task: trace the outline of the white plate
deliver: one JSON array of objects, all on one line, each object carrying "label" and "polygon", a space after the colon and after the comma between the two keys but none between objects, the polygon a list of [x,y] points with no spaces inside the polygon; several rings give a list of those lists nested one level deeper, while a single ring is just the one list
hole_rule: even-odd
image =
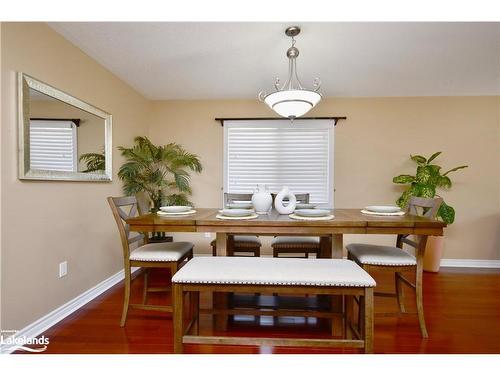
[{"label": "white plate", "polygon": [[220,210],[219,213],[227,217],[242,217],[249,216],[255,214],[254,210],[246,209],[227,208],[227,209]]},{"label": "white plate", "polygon": [[387,205],[388,206],[379,205],[381,206],[374,205],[376,206],[368,206],[364,208],[367,211],[375,212],[380,213],[392,213],[401,211],[401,208],[397,206],[393,206]]},{"label": "white plate", "polygon": [[186,212],[192,210],[192,207],[190,206],[162,206],[164,207],[160,207],[160,210],[167,213],[179,213]]},{"label": "white plate", "polygon": [[243,202],[241,203],[230,203],[226,205],[227,208],[232,209],[252,209],[253,207],[252,203],[249,203]]},{"label": "white plate", "polygon": [[314,209],[315,207],[315,205],[314,204],[306,203],[297,203],[296,205],[296,209]]},{"label": "white plate", "polygon": [[197,212],[197,211],[193,209],[188,211],[182,212],[167,212],[159,211],[156,213],[160,216],[166,216],[168,217],[182,215],[189,215]]},{"label": "white plate", "polygon": [[299,209],[294,211],[294,214],[298,216],[309,217],[323,217],[331,215],[331,211],[324,209]]}]

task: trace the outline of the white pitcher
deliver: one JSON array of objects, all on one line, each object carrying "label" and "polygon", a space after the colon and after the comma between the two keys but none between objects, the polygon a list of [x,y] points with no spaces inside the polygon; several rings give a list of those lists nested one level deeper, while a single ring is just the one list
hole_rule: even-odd
[{"label": "white pitcher", "polygon": [[252,203],[257,214],[267,214],[270,210],[272,206],[272,197],[266,186],[262,184],[258,184],[257,189],[252,196]]},{"label": "white pitcher", "polygon": [[[281,214],[289,214],[293,213],[296,207],[296,199],[295,195],[291,192],[287,186],[284,186],[282,190],[276,196],[274,204],[277,211]],[[286,198],[288,198],[289,203],[285,206],[282,201]]]}]

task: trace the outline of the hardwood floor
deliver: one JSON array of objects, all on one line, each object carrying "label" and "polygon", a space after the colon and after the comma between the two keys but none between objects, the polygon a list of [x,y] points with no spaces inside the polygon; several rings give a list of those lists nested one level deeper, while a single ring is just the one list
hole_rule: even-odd
[{"label": "hardwood floor", "polygon": [[[459,269],[443,268],[438,274],[424,273],[424,301],[429,339],[421,339],[416,315],[393,317],[375,316],[375,353],[500,353],[500,270]],[[169,314],[136,310],[130,310],[126,327],[122,329],[119,325],[122,303],[123,283],[103,294],[44,333],[50,340],[47,353],[172,353],[172,322]],[[305,336],[321,338],[328,337],[329,327],[327,322],[321,319],[287,318],[275,321],[270,316],[255,320],[250,317],[236,317],[229,325],[227,334],[238,336],[257,336],[264,333],[269,336]],[[344,350],[313,348],[248,347],[234,346],[186,345],[186,353],[286,353],[299,354],[358,353],[358,350]],[[375,301],[376,312],[397,311],[395,299],[377,297]],[[376,274],[379,290],[392,291],[393,274]],[[168,271],[159,270],[152,273],[151,283],[160,285],[169,278]],[[200,333],[212,333],[212,316],[205,315],[201,318]],[[315,299],[292,298],[280,296],[281,303],[295,304],[316,303]],[[133,283],[133,296],[137,300],[141,298],[142,276]],[[414,311],[413,294],[406,288],[406,298],[409,311]],[[152,296],[151,301],[164,304],[170,300],[166,295]],[[270,304],[277,302],[273,296],[262,296],[262,301]],[[210,303],[210,296],[202,296],[202,306]],[[251,300],[254,296],[242,296],[240,302]]]}]

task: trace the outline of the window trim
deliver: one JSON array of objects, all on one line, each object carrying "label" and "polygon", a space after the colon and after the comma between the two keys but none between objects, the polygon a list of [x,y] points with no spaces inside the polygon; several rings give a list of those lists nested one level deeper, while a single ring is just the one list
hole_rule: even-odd
[{"label": "window trim", "polygon": [[328,178],[328,208],[333,209],[335,206],[334,198],[335,200],[334,171],[335,127],[335,119],[297,119],[292,122],[287,119],[277,120],[273,119],[272,121],[266,119],[264,120],[257,119],[255,120],[224,120],[223,149],[223,186],[221,195],[223,200],[223,193],[228,191],[228,162],[227,158],[228,146],[228,132],[230,128],[237,127],[251,127],[255,128],[282,127],[298,127],[322,129],[328,129],[329,138],[328,143]]}]

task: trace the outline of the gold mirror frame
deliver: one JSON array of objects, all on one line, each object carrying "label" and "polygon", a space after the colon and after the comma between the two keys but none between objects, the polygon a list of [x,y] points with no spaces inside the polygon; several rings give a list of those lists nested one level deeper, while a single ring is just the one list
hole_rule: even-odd
[{"label": "gold mirror frame", "polygon": [[[34,180],[84,181],[96,181],[107,182],[112,181],[112,115],[102,110],[49,85],[19,71],[18,78],[19,134],[19,179]],[[105,162],[105,169],[104,173],[90,173],[43,170],[31,170],[30,165],[30,125],[29,92],[30,88],[94,115],[104,120],[105,134],[104,146]]]}]

